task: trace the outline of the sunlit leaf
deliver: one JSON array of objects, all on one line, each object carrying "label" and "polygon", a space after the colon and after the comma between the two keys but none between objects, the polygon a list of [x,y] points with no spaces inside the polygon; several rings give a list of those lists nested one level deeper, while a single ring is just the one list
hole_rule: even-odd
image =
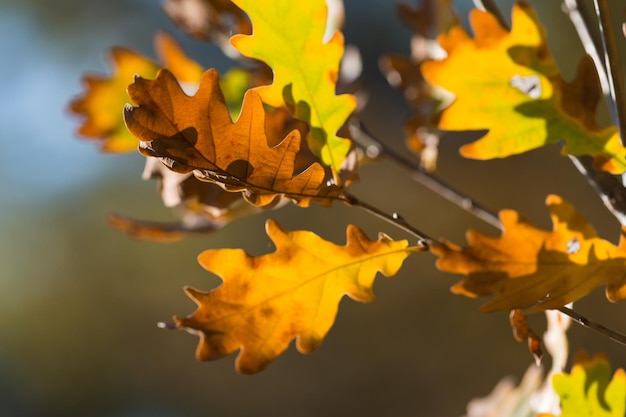
[{"label": "sunlit leaf", "polygon": [[310,124],[311,129],[307,137],[309,148],[337,173],[350,148],[351,140],[337,136],[337,132],[346,121],[356,106],[356,98],[347,94],[336,96],[336,85],[340,61],[344,50],[344,41],[341,32],[336,32],[328,42],[323,42],[326,24],[327,8],[325,0],[308,0],[304,2],[294,2],[290,0],[277,0],[261,2],[254,0],[233,0],[250,16],[253,26],[252,36],[238,35],[231,38],[231,42],[243,55],[261,60],[272,68],[274,76],[272,85],[256,88],[264,103],[274,107],[293,106],[294,116]]},{"label": "sunlit leaf", "polygon": [[[611,379],[611,369],[608,360],[602,355],[597,355],[591,359],[586,355],[579,355],[570,373],[557,374],[553,378],[553,385],[561,400],[561,413],[558,417],[623,417],[626,413],[626,374],[623,369],[618,369]],[[542,414],[537,417],[557,417],[552,414]]]},{"label": "sunlit leaf", "polygon": [[128,49],[120,47],[111,48],[110,56],[114,74],[110,77],[97,75],[87,75],[83,77],[86,93],[70,103],[70,110],[77,114],[83,115],[87,118],[78,129],[78,133],[83,136],[101,141],[102,150],[109,152],[128,152],[137,150],[138,142],[126,128],[121,116],[123,107],[129,100],[126,92],[126,88],[136,73],[142,74],[148,78],[154,77],[160,67],[150,60]]},{"label": "sunlit leaf", "polygon": [[476,9],[471,12],[470,19],[474,34],[472,39],[459,25],[439,38],[439,43],[448,52],[444,60],[427,62],[422,65],[422,73],[428,81],[453,93],[457,98],[442,114],[438,127],[448,130],[489,130],[484,137],[461,148],[462,156],[478,159],[501,158],[535,149],[548,144],[564,141],[563,153],[574,155],[594,155],[596,167],[614,173],[623,173],[626,169],[626,149],[622,147],[615,127],[601,128],[597,125],[595,116],[600,94],[596,70],[590,58],[586,57],[582,59],[575,79],[571,82],[564,81],[547,46],[545,30],[531,7],[523,2],[513,6],[511,31],[502,28],[495,17],[487,12]]},{"label": "sunlit leaf", "polygon": [[419,248],[409,247],[407,241],[394,241],[382,234],[377,241],[372,241],[357,227],[350,225],[347,229],[347,243],[342,247],[322,239],[310,231],[286,231],[272,220],[268,220],[265,230],[276,246],[276,252],[261,256],[252,256],[240,249],[220,249],[204,251],[198,258],[202,266],[222,278],[224,284],[207,293],[186,287],[186,293],[198,304],[198,309],[186,318],[175,317],[176,326],[201,337],[195,356],[200,360],[215,360],[240,349],[236,364],[237,371],[244,373],[256,373],[284,351],[295,337],[296,347],[303,353],[312,352],[320,345],[334,322],[340,300],[346,295],[360,302],[371,302],[374,297],[372,287],[377,271],[388,277],[397,273],[407,255]]},{"label": "sunlit leaf", "polygon": [[112,72],[111,76],[99,75],[87,75],[83,77],[85,92],[70,103],[70,109],[73,113],[86,117],[77,132],[84,137],[100,141],[102,150],[113,153],[136,151],[139,142],[125,127],[122,115],[124,105],[130,101],[126,91],[135,74],[151,79],[155,77],[157,72],[162,65],[169,68],[185,86],[195,89],[194,84],[197,84],[203,71],[200,65],[186,57],[175,40],[163,31],[155,36],[155,48],[163,64],[159,65],[138,53],[126,48],[120,47],[112,47],[110,57]]},{"label": "sunlit leaf", "polygon": [[440,242],[432,244],[432,252],[439,256],[437,266],[440,270],[466,275],[464,279],[451,288],[454,293],[470,297],[489,296],[494,297],[480,309],[485,312],[500,310],[528,309],[532,312],[559,307],[583,297],[596,287],[606,284],[606,297],[614,302],[626,299],[626,231],[622,232],[619,247],[598,237],[593,227],[570,205],[554,194],[546,198],[553,224],[553,231],[545,231],[534,226],[517,212],[510,210],[501,210],[500,217],[504,230],[501,237],[494,238],[473,230],[467,232],[468,247],[460,247],[450,242]]},{"label": "sunlit leaf", "polygon": [[239,118],[233,124],[218,83],[218,76],[216,70],[207,70],[194,97],[189,97],[184,93],[171,73],[163,69],[154,81],[137,78],[128,90],[131,97],[138,107],[128,106],[125,111],[125,120],[130,131],[141,140],[140,151],[145,155],[158,157],[171,169],[180,173],[193,172],[196,177],[219,184],[228,191],[241,191],[247,201],[258,206],[269,206],[277,203],[283,194],[303,206],[308,206],[313,199],[328,206],[342,191],[336,186],[326,185],[325,172],[320,164],[314,162],[302,172],[294,172],[296,157],[300,148],[300,132],[294,129],[275,147],[269,147],[265,127],[265,113],[259,95],[252,89],[246,93]]}]

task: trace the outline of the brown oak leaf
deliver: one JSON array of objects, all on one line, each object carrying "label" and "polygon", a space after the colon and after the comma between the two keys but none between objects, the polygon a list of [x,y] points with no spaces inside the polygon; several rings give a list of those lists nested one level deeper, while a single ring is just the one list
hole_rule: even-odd
[{"label": "brown oak leaf", "polygon": [[176,172],[185,173],[193,172],[197,178],[216,183],[226,190],[233,192],[241,191],[244,198],[255,206],[269,206],[282,196],[288,197],[301,206],[308,206],[313,199],[323,205],[330,205],[341,193],[341,188],[327,184],[324,168],[318,163],[311,164],[302,172],[295,172],[294,161],[300,149],[301,137],[299,130],[292,130],[277,146],[269,147],[265,127],[265,112],[259,94],[249,89],[244,98],[240,115],[236,122],[232,121],[219,86],[217,71],[211,69],[204,73],[197,93],[192,97],[185,94],[172,74],[166,70],[160,71],[155,80],[147,80],[139,77],[128,87],[128,93],[138,107],[126,106],[124,116],[128,129],[141,140],[140,152],[147,156],[158,157],[169,168]]}]

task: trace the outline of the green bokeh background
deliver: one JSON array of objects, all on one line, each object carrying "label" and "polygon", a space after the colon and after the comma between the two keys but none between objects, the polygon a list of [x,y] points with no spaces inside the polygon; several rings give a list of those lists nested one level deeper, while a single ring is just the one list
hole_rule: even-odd
[{"label": "green bokeh background", "polygon": [[[396,277],[376,280],[377,301],[366,305],[343,300],[336,323],[319,351],[305,357],[291,348],[262,373],[251,377],[235,374],[232,357],[206,364],[194,360],[196,336],[157,329],[156,322],[192,312],[195,305],[181,292],[184,284],[207,290],[220,283],[197,264],[196,255],[208,248],[241,247],[256,255],[272,250],[263,232],[263,222],[269,215],[289,229],[308,229],[338,243],[344,243],[346,224],[358,224],[373,238],[381,230],[396,238],[410,237],[363,212],[339,204],[330,209],[287,207],[275,212],[241,220],[209,236],[193,237],[172,245],[138,242],[105,226],[106,213],[117,212],[145,219],[172,219],[172,213],[162,207],[153,183],[140,180],[143,163],[141,155],[108,156],[98,153],[95,146],[73,136],[78,121],[67,114],[66,103],[81,91],[80,78],[85,71],[107,72],[103,52],[112,45],[125,45],[152,56],[152,35],[163,27],[176,35],[201,64],[224,71],[230,64],[217,48],[185,38],[163,15],[157,2],[144,0],[95,2],[72,0],[0,0],[0,313],[0,417],[54,417],[344,416],[461,416],[470,398],[486,395],[501,377],[511,374],[520,377],[532,360],[524,345],[512,340],[506,313],[486,315],[477,312],[481,302],[451,295],[448,290],[458,277],[436,271],[432,254],[413,255]],[[554,146],[504,160],[483,162],[460,159],[456,150],[471,137],[450,134],[442,140],[438,175],[492,209],[515,208],[543,227],[550,227],[543,201],[548,193],[558,193],[577,206],[605,239],[617,241],[618,226],[586,182]],[[408,113],[401,94],[388,87],[377,68],[377,57],[386,52],[408,53],[410,33],[395,18],[393,0],[348,0],[345,38],[362,49],[366,86],[371,95],[363,116],[373,132],[404,153],[401,127]],[[425,232],[463,243],[466,228],[495,231],[421,186],[392,162],[364,166],[353,193],[386,211],[396,211]],[[550,43],[567,79],[573,75],[581,51],[575,34],[556,2],[537,2],[540,18],[549,25]],[[571,331],[572,350],[605,351],[615,367],[626,367],[626,349],[577,325]],[[576,305],[576,309],[624,333],[625,305],[609,305],[600,289]],[[457,10],[465,15],[469,1],[456,1]],[[542,315],[532,321],[542,331]],[[512,2],[499,2],[506,11]]]}]

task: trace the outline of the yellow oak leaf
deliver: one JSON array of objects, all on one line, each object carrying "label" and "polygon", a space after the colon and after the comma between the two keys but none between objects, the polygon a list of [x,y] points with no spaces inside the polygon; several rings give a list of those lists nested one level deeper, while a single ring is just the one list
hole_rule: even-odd
[{"label": "yellow oak leaf", "polygon": [[[554,375],[552,382],[554,388],[561,400],[561,410],[560,417],[577,417],[581,416],[596,417],[621,417],[626,415],[626,374],[623,369],[618,369],[611,379],[611,368],[607,359],[602,355],[596,355],[591,359],[585,353],[577,355],[574,366],[569,374],[565,373]],[[541,414],[537,417],[556,417],[552,414]]]},{"label": "yellow oak leaf", "polygon": [[310,124],[311,128],[307,138],[310,149],[336,173],[350,150],[351,141],[336,134],[356,107],[356,99],[350,94],[335,95],[339,65],[344,49],[343,35],[337,31],[328,42],[323,42],[328,8],[325,0],[309,0],[302,2],[294,2],[290,0],[276,0],[260,2],[256,0],[232,0],[235,4],[247,13],[253,24],[253,35],[236,35],[231,38],[231,43],[245,56],[261,60],[272,68],[274,77],[272,84],[255,88],[265,103],[274,107],[293,106],[295,117]]},{"label": "yellow oak leaf", "polygon": [[197,178],[216,183],[228,191],[236,192],[241,191],[244,198],[253,205],[262,207],[277,204],[283,194],[301,206],[308,206],[313,199],[327,206],[342,193],[340,187],[326,184],[326,172],[319,163],[311,163],[303,172],[294,172],[296,157],[300,149],[301,136],[297,129],[293,130],[276,146],[270,148],[265,128],[265,112],[259,94],[249,89],[244,98],[239,118],[233,123],[219,85],[217,72],[212,69],[205,72],[195,95],[191,97],[185,94],[174,76],[168,70],[161,70],[154,81],[139,77],[128,88],[128,93],[138,107],[128,105],[123,113],[128,128],[140,141],[140,152],[145,155],[160,158],[167,167],[176,172],[183,173],[193,172]]},{"label": "yellow oak leaf", "polygon": [[437,266],[439,270],[466,275],[464,279],[452,287],[452,292],[469,297],[494,296],[491,300],[481,307],[481,311],[490,312],[501,310],[528,309],[528,313],[559,307],[583,297],[596,287],[606,284],[606,296],[612,303],[626,299],[626,229],[623,229],[618,247],[598,237],[594,229],[571,205],[555,195],[549,195],[546,202],[551,214],[553,230],[545,231],[534,226],[520,214],[512,210],[504,210],[499,213],[504,232],[500,238],[490,237],[473,230],[467,232],[468,247],[460,247],[448,241],[432,243],[431,251],[438,256]]},{"label": "yellow oak leaf", "polygon": [[174,317],[177,326],[201,337],[195,354],[199,360],[215,360],[240,349],[236,362],[237,371],[243,373],[258,373],[284,351],[295,337],[296,347],[302,353],[312,352],[320,345],[334,322],[340,301],[345,294],[359,302],[370,302],[374,298],[372,286],[378,271],[389,278],[398,272],[406,256],[422,248],[408,247],[407,240],[395,241],[381,234],[376,242],[371,240],[357,227],[350,224],[347,229],[347,244],[340,246],[324,240],[310,231],[286,231],[271,219],[266,222],[266,232],[276,246],[275,252],[261,256],[252,256],[240,249],[218,249],[205,251],[197,258],[203,267],[221,277],[224,284],[206,293],[189,287],[184,290],[199,305],[196,311],[188,317]]},{"label": "yellow oak leaf", "polygon": [[[130,101],[126,91],[127,87],[133,80],[134,75],[138,74],[146,78],[154,78],[161,66],[149,59],[129,49],[121,47],[113,47],[111,51],[111,64],[113,71],[112,76],[94,75],[87,75],[82,78],[85,88],[84,94],[71,101],[69,107],[73,113],[84,116],[85,120],[77,131],[81,136],[100,141],[102,151],[117,153],[136,151],[138,143],[137,139],[126,129],[122,116],[124,105]],[[181,83],[197,84],[203,71],[200,65],[186,57],[177,43],[168,33],[162,32],[155,36],[155,48],[164,66],[172,71]]]},{"label": "yellow oak leaf", "polygon": [[533,9],[523,2],[513,6],[511,31],[502,28],[494,16],[485,11],[473,10],[469,17],[475,36],[471,37],[459,26],[453,28],[449,33],[438,38],[439,44],[448,52],[444,60],[425,62],[421,68],[426,80],[451,92],[456,96],[455,101],[443,111],[438,127],[448,130],[489,130],[484,137],[461,148],[461,154],[467,158],[484,159],[501,158],[535,149],[550,143],[565,141],[563,153],[574,155],[593,154],[597,168],[617,174],[626,171],[626,149],[621,145],[616,127],[599,128],[594,116],[600,96],[596,70],[588,56],[582,59],[575,79],[571,82],[564,81],[546,43],[546,34]]}]

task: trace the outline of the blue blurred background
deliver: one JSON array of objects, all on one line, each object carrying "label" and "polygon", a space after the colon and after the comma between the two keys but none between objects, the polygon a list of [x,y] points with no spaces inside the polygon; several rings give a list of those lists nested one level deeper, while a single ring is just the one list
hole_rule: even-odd
[{"label": "blue blurred background", "polygon": [[[122,44],[152,57],[152,37],[160,29],[170,30],[199,63],[224,71],[230,64],[216,47],[187,39],[171,24],[155,1],[1,0],[0,5],[0,303],[0,417],[58,417],[338,416],[460,416],[470,398],[486,395],[504,374],[520,376],[532,360],[524,345],[512,340],[506,314],[483,315],[476,310],[481,302],[452,296],[447,289],[458,277],[435,271],[431,254],[414,255],[396,277],[376,282],[377,301],[366,306],[345,299],[333,329],[318,352],[304,357],[291,348],[261,374],[250,377],[234,374],[233,357],[210,363],[197,363],[193,355],[197,339],[185,333],[159,330],[155,323],[192,312],[195,305],[181,292],[184,284],[207,290],[220,283],[197,264],[196,255],[208,248],[241,247],[256,255],[271,250],[262,228],[269,215],[289,229],[309,229],[337,242],[344,242],[345,226],[355,222],[373,237],[381,230],[396,238],[405,238],[402,232],[364,213],[337,204],[332,209],[287,207],[279,211],[243,219],[213,234],[168,245],[135,241],[105,225],[105,215],[111,211],[146,219],[173,219],[172,214],[161,205],[154,183],[140,180],[144,158],[137,154],[114,156],[99,154],[95,145],[74,136],[78,121],[67,113],[67,102],[80,93],[83,72],[108,72],[103,57],[110,46]],[[543,227],[550,226],[543,202],[547,193],[558,193],[575,204],[607,239],[616,241],[619,229],[591,189],[554,146],[504,160],[481,162],[460,159],[456,149],[470,138],[458,134],[442,142],[439,175],[493,209],[515,208]],[[373,132],[404,153],[401,126],[408,113],[401,94],[388,87],[377,67],[377,58],[385,52],[409,53],[410,32],[399,24],[392,0],[346,1],[346,39],[363,50],[366,88],[372,93],[364,116]],[[364,167],[354,193],[385,210],[396,211],[427,233],[463,243],[466,228],[496,232],[412,181],[401,169],[385,161]],[[550,23],[551,45],[567,78],[572,76],[581,53],[575,35],[555,2],[536,2],[542,21]],[[572,329],[572,350],[606,351],[615,366],[626,366],[625,349],[582,328]],[[576,306],[584,313],[624,332],[624,307],[607,304],[600,289]],[[464,15],[471,5],[469,1],[456,1],[457,10]],[[543,318],[536,316],[534,322],[540,332]],[[511,2],[499,2],[508,14]]]}]

